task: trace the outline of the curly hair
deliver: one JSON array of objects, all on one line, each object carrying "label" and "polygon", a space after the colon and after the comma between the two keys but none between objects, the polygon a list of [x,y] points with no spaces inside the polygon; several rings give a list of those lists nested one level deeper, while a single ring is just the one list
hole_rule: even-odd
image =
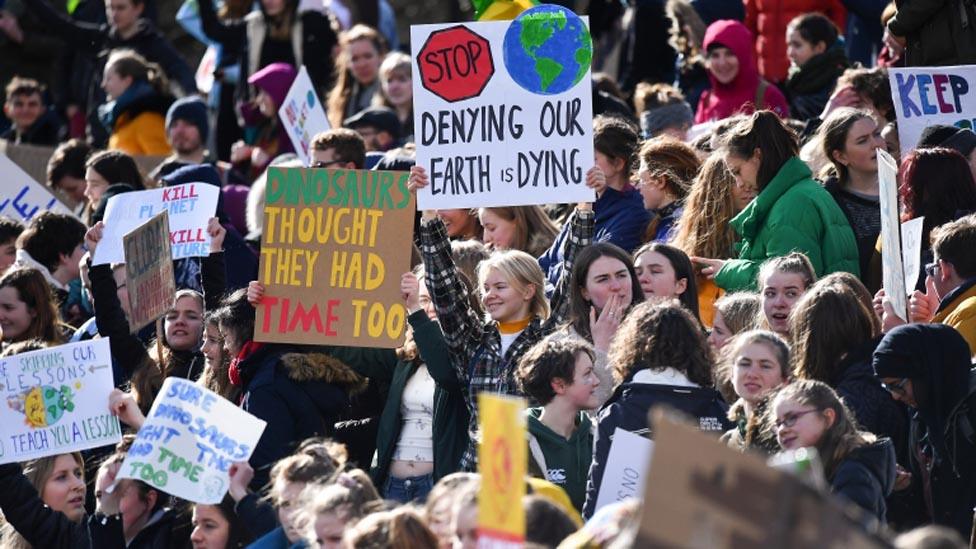
[{"label": "curly hair", "polygon": [[567,337],[563,334],[555,334],[546,337],[531,347],[519,360],[516,375],[518,390],[540,404],[546,405],[556,396],[552,386],[552,380],[559,379],[570,385],[574,382],[576,362],[583,353],[594,362],[595,354],[589,343],[577,337]]},{"label": "curly hair", "polygon": [[631,378],[634,372],[644,369],[657,370],[673,368],[685,374],[689,380],[704,387],[711,386],[713,361],[710,349],[695,317],[676,300],[643,302],[633,308],[623,322],[612,343],[609,358],[616,384]]}]

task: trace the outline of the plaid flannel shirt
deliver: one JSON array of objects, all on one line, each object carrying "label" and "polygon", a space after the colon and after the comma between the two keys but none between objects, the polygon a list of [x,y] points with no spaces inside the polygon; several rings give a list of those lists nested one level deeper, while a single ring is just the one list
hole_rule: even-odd
[{"label": "plaid flannel shirt", "polygon": [[477,397],[482,391],[516,395],[517,391],[514,376],[518,360],[534,344],[566,321],[569,305],[568,291],[569,274],[577,253],[591,242],[594,229],[594,215],[592,211],[579,211],[571,219],[571,229],[564,253],[564,273],[558,282],[551,298],[551,314],[545,321],[533,319],[502,356],[500,335],[495,321],[482,318],[469,306],[468,291],[458,276],[445,226],[440,219],[423,220],[420,229],[420,237],[427,287],[435,306],[443,333],[450,349],[452,361],[462,385],[467,387],[466,399],[470,415],[469,428],[470,441],[460,464],[462,470],[475,470],[477,465],[478,416]]}]

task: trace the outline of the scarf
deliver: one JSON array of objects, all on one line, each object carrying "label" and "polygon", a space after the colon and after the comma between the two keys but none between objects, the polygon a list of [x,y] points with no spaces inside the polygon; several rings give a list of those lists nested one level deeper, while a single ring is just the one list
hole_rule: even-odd
[{"label": "scarf", "polygon": [[137,101],[152,95],[155,91],[148,81],[142,80],[137,80],[130,85],[121,96],[98,107],[98,118],[107,131],[112,132],[116,121],[122,113]]},{"label": "scarf", "polygon": [[837,79],[850,65],[845,53],[842,37],[838,39],[826,52],[814,56],[801,66],[791,66],[784,86],[788,96],[793,97],[797,95],[815,93],[825,89],[833,87]]},{"label": "scarf", "polygon": [[236,387],[243,386],[241,363],[262,349],[266,344],[253,341],[247,341],[244,345],[235,358],[231,360],[228,369],[228,376],[231,384]]}]

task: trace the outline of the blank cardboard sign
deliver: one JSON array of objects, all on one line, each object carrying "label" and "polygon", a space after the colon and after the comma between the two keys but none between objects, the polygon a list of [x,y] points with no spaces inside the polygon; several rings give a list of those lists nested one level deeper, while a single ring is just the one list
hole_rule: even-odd
[{"label": "blank cardboard sign", "polygon": [[791,474],[768,467],[761,458],[732,450],[662,409],[654,409],[649,416],[655,432],[654,456],[647,479],[641,524],[636,547],[734,549],[754,547],[804,549],[822,548],[867,549],[890,547],[880,538],[870,534],[861,526],[863,517],[857,517],[859,510],[845,507],[838,501],[808,486]]}]

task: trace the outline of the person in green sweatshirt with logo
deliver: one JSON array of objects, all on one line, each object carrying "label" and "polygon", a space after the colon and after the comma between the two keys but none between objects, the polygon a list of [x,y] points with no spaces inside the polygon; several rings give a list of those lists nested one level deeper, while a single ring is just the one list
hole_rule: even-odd
[{"label": "person in green sweatshirt with logo", "polygon": [[846,216],[828,192],[814,179],[808,166],[798,158],[796,137],[772,111],[759,111],[737,124],[725,137],[721,153],[738,186],[757,189],[758,195],[730,222],[740,239],[735,245],[736,258],[727,260],[696,257],[691,258],[703,275],[714,280],[717,285],[728,292],[756,289],[757,274],[764,261],[796,251],[802,253],[810,259],[818,278],[839,270],[859,276],[859,255],[855,235]]},{"label": "person in green sweatshirt with logo", "polygon": [[517,376],[520,391],[543,406],[527,409],[529,455],[529,474],[557,485],[567,492],[576,510],[581,510],[584,502],[587,476],[593,455],[593,425],[585,411],[599,406],[599,397],[596,390],[600,383],[594,371],[594,351],[588,343],[581,339],[555,335],[542,340],[527,351],[520,361]]}]

